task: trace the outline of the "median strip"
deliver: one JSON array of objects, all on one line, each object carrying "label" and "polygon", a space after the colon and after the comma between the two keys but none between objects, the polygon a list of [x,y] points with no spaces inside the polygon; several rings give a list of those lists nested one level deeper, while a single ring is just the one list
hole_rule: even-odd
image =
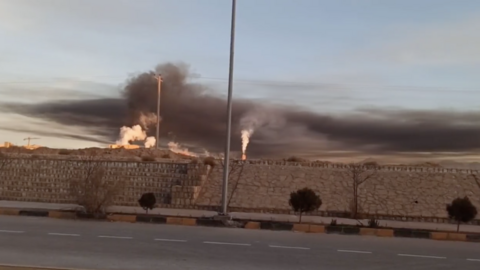
[{"label": "median strip", "polygon": [[[222,220],[216,219],[212,217],[202,217],[162,216],[158,215],[110,213],[105,218],[110,221],[135,223],[137,222],[155,224],[163,224],[193,226],[220,227],[229,227],[249,229],[291,231],[306,233],[319,233],[387,237],[423,238],[427,239],[470,242],[480,242],[480,233],[462,233],[422,230],[416,229],[394,228],[362,227],[351,225],[328,225],[304,223],[299,223],[272,221],[236,219]],[[3,208],[0,208],[0,215],[17,215],[26,216],[79,219],[87,216],[74,211],[42,210]],[[22,231],[8,230],[0,230],[0,233],[23,233]],[[129,238],[121,237],[118,239],[131,239]],[[107,238],[115,238],[113,237],[104,237]]]}]

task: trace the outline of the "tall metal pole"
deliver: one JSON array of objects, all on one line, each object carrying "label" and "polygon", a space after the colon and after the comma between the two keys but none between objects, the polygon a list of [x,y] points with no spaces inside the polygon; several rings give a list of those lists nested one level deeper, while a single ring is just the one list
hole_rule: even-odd
[{"label": "tall metal pole", "polygon": [[224,159],[223,183],[222,192],[222,202],[221,215],[227,215],[228,187],[229,165],[230,157],[229,159],[230,151],[231,125],[232,119],[232,96],[233,80],[234,58],[235,29],[236,5],[236,0],[232,0],[231,28],[230,37],[230,50],[229,69],[228,90],[227,113],[227,129]]},{"label": "tall metal pole", "polygon": [[157,95],[157,114],[156,133],[156,149],[159,149],[160,141],[159,133],[160,123],[160,109],[161,91],[161,87],[162,79],[161,75],[156,75],[155,78],[157,80],[158,84],[157,83],[158,88]]}]

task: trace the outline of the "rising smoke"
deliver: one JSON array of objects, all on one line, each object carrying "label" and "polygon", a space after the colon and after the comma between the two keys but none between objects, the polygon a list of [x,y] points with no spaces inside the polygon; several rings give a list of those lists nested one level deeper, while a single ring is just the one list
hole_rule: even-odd
[{"label": "rising smoke", "polygon": [[173,142],[169,142],[167,145],[170,151],[175,153],[187,156],[196,157],[200,156],[198,154],[190,152],[188,148],[186,148],[182,147],[179,143]]},{"label": "rising smoke", "polygon": [[144,145],[147,149],[154,146],[156,141],[155,137],[147,137],[146,131],[144,131],[140,125],[136,125],[132,127],[130,127],[124,126],[120,128],[119,138],[116,142],[117,145],[130,145],[131,143],[140,141],[144,141]]},{"label": "rising smoke", "polygon": [[145,143],[144,144],[145,148],[152,148],[156,145],[156,141],[155,137],[151,136],[145,139]]},{"label": "rising smoke", "polygon": [[239,126],[241,130],[242,150],[242,154],[246,154],[246,150],[249,143],[251,137],[258,128],[263,128],[265,132],[285,127],[287,121],[281,116],[281,112],[276,111],[272,108],[264,107],[260,107],[254,108],[246,112],[242,117],[239,122]]},{"label": "rising smoke", "polygon": [[[341,155],[348,156],[356,155],[413,156],[428,153],[441,155],[445,152],[464,155],[475,153],[480,147],[480,113],[476,111],[471,112],[435,111],[422,111],[382,109],[360,110],[334,115],[328,113],[314,112],[288,106],[273,105],[266,101],[256,101],[235,99],[233,105],[233,122],[232,151],[240,151],[248,146],[249,157],[317,156],[328,157]],[[118,139],[118,129],[123,126],[130,127],[140,125],[146,133],[145,139],[154,135],[154,123],[156,108],[157,84],[153,74],[161,73],[163,77],[162,89],[160,138],[167,138],[170,131],[176,135],[176,141],[189,146],[189,151],[197,153],[206,149],[213,153],[223,152],[224,143],[226,102],[225,98],[214,94],[204,85],[191,82],[187,66],[168,63],[159,66],[154,70],[131,77],[126,83],[119,98],[79,100],[58,100],[37,104],[4,102],[0,104],[1,111],[59,123],[65,125],[65,132],[58,135],[71,138],[78,135],[77,129],[81,126],[85,131],[84,138],[96,137],[100,141],[113,141]],[[46,132],[47,126],[38,127],[38,132]],[[66,134],[71,126],[76,128],[71,134]],[[240,134],[244,130],[243,146]],[[24,129],[19,125],[18,130]]]}]

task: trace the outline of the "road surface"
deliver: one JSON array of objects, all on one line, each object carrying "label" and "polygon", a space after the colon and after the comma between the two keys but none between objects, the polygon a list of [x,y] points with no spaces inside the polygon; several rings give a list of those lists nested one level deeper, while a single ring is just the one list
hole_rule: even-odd
[{"label": "road surface", "polygon": [[238,229],[141,224],[86,221],[60,220],[45,218],[0,216],[0,264],[28,265],[106,270],[113,269],[138,270],[166,269],[171,270],[237,269],[262,270],[304,269],[327,270],[366,269],[371,270],[401,270],[480,269],[480,243],[450,242],[416,239],[383,238],[363,236],[349,236]]}]

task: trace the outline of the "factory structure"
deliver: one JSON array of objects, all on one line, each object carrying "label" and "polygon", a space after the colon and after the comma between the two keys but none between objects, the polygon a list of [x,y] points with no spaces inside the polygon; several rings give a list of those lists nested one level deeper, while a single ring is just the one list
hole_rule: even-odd
[{"label": "factory structure", "polygon": [[2,144],[0,144],[0,148],[6,148],[17,147],[21,147],[29,150],[33,150],[42,147],[41,145],[29,144],[30,145],[17,146],[13,144],[10,142],[5,142]]},{"label": "factory structure", "polygon": [[129,145],[124,145],[113,144],[109,145],[109,148],[112,149],[121,149],[119,148],[128,149],[138,149],[141,147],[138,145],[133,145],[135,144]]}]

